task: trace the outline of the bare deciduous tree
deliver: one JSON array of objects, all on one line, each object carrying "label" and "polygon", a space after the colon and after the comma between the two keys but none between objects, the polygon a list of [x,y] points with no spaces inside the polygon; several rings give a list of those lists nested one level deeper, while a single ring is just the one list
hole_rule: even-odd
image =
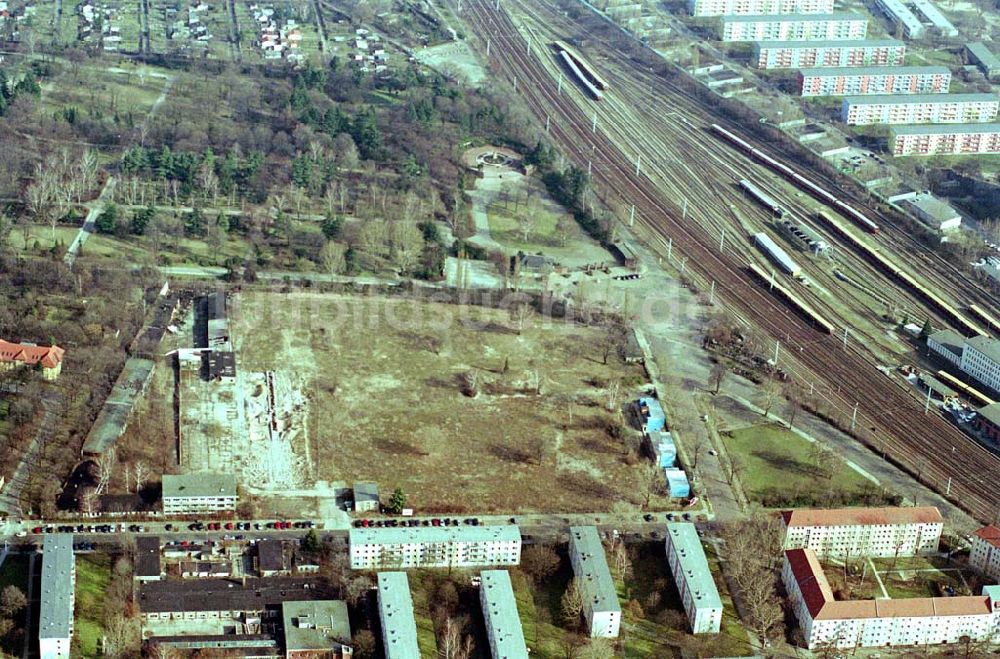
[{"label": "bare deciduous tree", "polygon": [[560,604],[561,614],[564,622],[571,627],[578,625],[583,609],[583,594],[578,581],[575,576],[569,583],[561,598]]}]

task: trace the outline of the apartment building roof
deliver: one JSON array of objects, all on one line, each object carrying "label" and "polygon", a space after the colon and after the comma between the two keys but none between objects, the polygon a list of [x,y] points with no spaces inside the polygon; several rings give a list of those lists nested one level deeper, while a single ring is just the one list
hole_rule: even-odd
[{"label": "apartment building roof", "polygon": [[873,75],[893,75],[898,76],[916,74],[938,74],[943,75],[950,74],[950,68],[943,66],[875,66],[871,67],[813,67],[799,69],[802,76],[850,76]]},{"label": "apartment building roof", "polygon": [[411,596],[406,572],[379,572],[378,577],[378,601],[386,657],[390,659],[397,657],[420,657],[417,643],[417,633]]},{"label": "apartment building roof", "polygon": [[188,474],[178,475],[165,474],[162,478],[162,495],[164,499],[170,498],[234,497],[237,495],[237,483],[235,478],[231,475],[202,472],[193,472]]},{"label": "apartment building roof", "polygon": [[721,609],[723,605],[720,597],[699,537],[693,523],[667,523],[667,533],[678,557],[680,569],[683,573],[685,582],[698,607],[715,608]]},{"label": "apartment building roof", "polygon": [[311,601],[287,601],[282,603],[282,613],[286,653],[296,652],[329,650],[342,645],[351,645],[351,631],[346,602],[339,600],[315,600]]},{"label": "apartment building roof", "polygon": [[144,577],[157,577],[161,575],[160,540],[158,536],[142,536],[137,539],[136,544],[135,576],[139,578]]},{"label": "apartment building roof", "polygon": [[861,14],[853,12],[835,12],[828,14],[819,14],[797,15],[793,14],[771,15],[727,15],[721,16],[722,22],[741,23],[778,22],[800,23],[805,22],[817,22],[843,20],[863,20],[867,21],[867,17]]},{"label": "apartment building roof", "polygon": [[792,549],[785,552],[785,557],[789,564],[794,577],[810,615],[815,618],[827,603],[834,601],[833,593],[814,551],[805,549]]},{"label": "apartment building roof", "polygon": [[980,64],[989,69],[995,69],[1000,68],[1000,60],[989,49],[986,45],[981,42],[975,42],[966,45],[966,48],[969,52]]},{"label": "apartment building roof", "polygon": [[879,95],[846,96],[843,101],[852,105],[902,105],[925,104],[937,104],[989,102],[1000,102],[1000,96],[988,93],[960,93],[958,94],[927,94],[895,95],[891,94]]},{"label": "apartment building roof", "polygon": [[1000,528],[993,525],[988,525],[975,532],[976,536],[995,547],[1000,548]]},{"label": "apartment building roof", "polygon": [[498,526],[424,527],[370,528],[351,529],[349,533],[350,546],[370,544],[385,545],[428,543],[471,542],[511,542],[520,540],[519,526],[514,525]]},{"label": "apartment building roof", "polygon": [[[969,134],[1000,133],[1000,123],[969,123],[965,124],[933,124],[899,125],[891,126],[892,135],[934,135]],[[1000,347],[996,350],[998,362],[1000,360]],[[985,337],[973,337],[977,338],[987,338]]]},{"label": "apartment building roof", "polygon": [[837,526],[872,525],[887,525],[921,523],[943,523],[943,518],[936,507],[882,507],[878,508],[809,509],[798,509],[782,511],[781,516],[787,527]]},{"label": "apartment building roof", "polygon": [[515,658],[528,656],[521,623],[509,574],[506,570],[487,570],[481,572],[481,590],[484,608],[488,610],[495,641],[494,656]]},{"label": "apartment building roof", "polygon": [[788,48],[793,49],[804,48],[808,49],[831,48],[853,48],[904,47],[904,42],[894,39],[855,39],[851,40],[823,40],[763,41],[755,42],[755,50]]},{"label": "apartment building roof", "polygon": [[40,597],[41,601],[38,638],[70,638],[74,614],[74,581],[72,576],[75,565],[72,534],[45,535],[43,543],[41,591]]},{"label": "apartment building roof", "polygon": [[612,577],[607,564],[606,554],[595,526],[577,526],[570,528],[570,551],[577,556],[582,569],[576,576],[583,593],[593,611],[621,611]]},{"label": "apartment building roof", "polygon": [[28,343],[15,343],[0,339],[0,362],[19,362],[31,367],[39,363],[43,368],[53,368],[59,365],[66,351],[58,346],[40,346]]}]

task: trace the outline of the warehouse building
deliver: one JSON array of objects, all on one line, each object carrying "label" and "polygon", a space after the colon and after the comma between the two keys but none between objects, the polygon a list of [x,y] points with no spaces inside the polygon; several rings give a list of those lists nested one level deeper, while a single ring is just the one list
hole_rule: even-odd
[{"label": "warehouse building", "polygon": [[784,549],[808,548],[822,557],[895,557],[928,554],[937,551],[943,527],[943,518],[936,507],[913,507],[903,508],[886,507],[882,508],[802,509],[782,511],[781,518],[785,531]]},{"label": "warehouse building", "polygon": [[721,17],[720,39],[727,42],[739,41],[860,40],[867,35],[868,19],[860,14],[847,12],[843,13],[819,14],[800,16],[791,15],[777,16],[725,16]]},{"label": "warehouse building", "polygon": [[162,496],[164,515],[215,514],[225,512],[235,511],[238,498],[236,479],[230,475],[201,472],[180,475],[162,475]]},{"label": "warehouse building", "polygon": [[480,600],[492,657],[508,659],[528,659],[529,654],[526,645],[509,574],[506,570],[487,570],[480,573]]},{"label": "warehouse building", "polygon": [[371,482],[358,482],[353,484],[354,507],[354,511],[359,512],[378,512],[380,508],[380,503],[379,492],[377,483]]},{"label": "warehouse building", "polygon": [[969,560],[969,565],[981,571],[995,581],[1000,581],[1000,527],[989,525],[980,529],[973,534],[972,543]]},{"label": "warehouse building", "polygon": [[379,572],[378,577],[378,596],[379,618],[382,630],[382,637],[385,659],[421,659],[417,641],[417,633],[411,594],[406,573],[402,572]]},{"label": "warehouse building", "polygon": [[141,582],[160,580],[163,575],[160,540],[158,536],[140,536],[136,541],[136,552],[134,564],[134,578]]},{"label": "warehouse building", "polygon": [[978,409],[974,421],[975,428],[985,437],[995,442],[1000,441],[1000,403],[995,402]]},{"label": "warehouse building", "polygon": [[966,53],[968,61],[978,67],[987,78],[993,78],[1000,75],[1000,60],[981,42],[966,44]]},{"label": "warehouse building", "polygon": [[924,25],[902,0],[875,0],[875,7],[884,14],[893,24],[901,26],[903,32],[903,36],[910,39],[918,39],[923,36],[924,30]]},{"label": "warehouse building", "polygon": [[919,646],[959,643],[966,636],[973,642],[995,642],[1000,640],[1000,586],[985,586],[981,596],[958,596],[950,597],[837,601],[814,551],[810,549],[793,549],[785,552],[782,578],[809,649],[832,646],[837,648]]},{"label": "warehouse building", "polygon": [[965,339],[963,335],[954,330],[948,329],[944,329],[928,335],[927,340],[927,345],[929,350],[957,367],[961,367],[961,362]]},{"label": "warehouse building", "polygon": [[947,94],[951,80],[951,71],[945,66],[924,66],[922,67],[872,67],[852,68],[824,67],[803,69],[799,71],[801,95],[805,97],[845,95]]},{"label": "warehouse building", "polygon": [[596,527],[592,526],[570,528],[569,552],[574,574],[584,600],[583,613],[591,637],[615,638],[620,634],[621,612],[614,583],[608,567],[605,553]]},{"label": "warehouse building", "polygon": [[689,0],[688,6],[693,16],[698,17],[733,15],[764,15],[787,14],[828,14],[834,11],[834,0]]},{"label": "warehouse building", "polygon": [[906,48],[903,42],[893,39],[863,40],[844,41],[763,41],[755,43],[752,61],[757,68],[765,70],[816,67],[899,66],[903,64]]},{"label": "warehouse building", "polygon": [[42,570],[40,600],[40,613],[38,633],[39,652],[42,659],[69,659],[74,623],[74,607],[76,574],[72,535],[68,534],[45,535],[42,551]]},{"label": "warehouse building", "polygon": [[1000,97],[994,94],[971,93],[967,94],[919,94],[902,96],[890,95],[849,96],[844,99],[842,107],[842,120],[849,125],[989,122],[995,120],[1000,109]]},{"label": "warehouse building", "polygon": [[442,567],[482,567],[496,565],[518,565],[520,561],[521,535],[517,525],[501,526],[363,528],[351,529],[349,535],[351,569],[396,569]]},{"label": "warehouse building", "polygon": [[952,207],[947,203],[926,192],[917,194],[902,203],[922,222],[935,231],[944,232],[954,230],[960,227],[963,217]]},{"label": "warehouse building", "polygon": [[891,154],[895,156],[914,156],[1000,153],[1000,123],[984,123],[982,124],[930,125],[911,125],[895,126],[890,130],[889,147]]},{"label": "warehouse building", "polygon": [[720,632],[723,606],[695,526],[690,523],[668,523],[665,544],[667,561],[694,634],[708,633],[715,634]]}]

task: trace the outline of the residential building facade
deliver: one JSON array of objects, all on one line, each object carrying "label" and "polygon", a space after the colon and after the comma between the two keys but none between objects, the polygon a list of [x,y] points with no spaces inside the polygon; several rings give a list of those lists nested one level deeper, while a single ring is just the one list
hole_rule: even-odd
[{"label": "residential building facade", "polygon": [[981,383],[994,390],[1000,390],[1000,341],[984,336],[976,336],[965,340],[960,369]]},{"label": "residential building facade", "polygon": [[844,41],[763,41],[754,43],[752,62],[756,68],[765,70],[817,67],[846,67],[899,66],[903,64],[906,48],[903,42],[893,39],[883,39],[865,40]]},{"label": "residential building facade", "polygon": [[528,659],[529,655],[524,638],[515,597],[508,572],[504,570],[487,570],[480,573],[480,600],[492,656],[496,658],[513,659]]},{"label": "residential building facade", "polygon": [[689,0],[688,6],[692,16],[699,17],[734,15],[812,14],[829,14],[834,12],[834,0]]},{"label": "residential building facade", "polygon": [[993,525],[987,525],[973,534],[973,540],[969,560],[970,565],[986,574],[991,579],[1000,582],[1000,528]]},{"label": "residential building facade", "polygon": [[407,574],[403,572],[380,572],[377,578],[379,617],[381,625],[384,652],[386,659],[421,659],[417,641],[417,633],[412,601]]},{"label": "residential building facade", "polygon": [[596,527],[592,526],[570,527],[569,553],[575,577],[583,597],[583,613],[590,637],[616,638],[620,633],[621,612],[614,583],[609,570],[602,542]]},{"label": "residential building facade", "polygon": [[981,596],[837,601],[815,553],[810,549],[793,549],[785,552],[782,578],[809,650],[831,646],[838,648],[918,646],[959,643],[966,636],[974,642],[995,642],[1000,640],[1000,586],[986,586]]},{"label": "residential building facade", "polygon": [[76,571],[73,544],[73,536],[69,534],[45,535],[42,551],[42,571],[40,601],[40,612],[38,633],[40,659],[69,659],[74,625],[74,610]]},{"label": "residential building facade", "polygon": [[198,472],[181,475],[162,475],[162,500],[165,515],[215,514],[234,511],[238,500],[236,479],[232,476],[203,472]]},{"label": "residential building facade", "polygon": [[38,368],[44,380],[55,381],[61,372],[62,363],[65,353],[64,349],[58,346],[41,346],[31,343],[14,343],[0,339],[0,372],[12,370],[19,368]]},{"label": "residential building facade", "polygon": [[943,527],[943,518],[936,507],[918,507],[900,508],[887,507],[883,508],[801,509],[782,511],[781,518],[785,531],[784,549],[809,548],[822,557],[890,557],[909,556],[933,553],[938,548]]},{"label": "residential building facade", "polygon": [[352,569],[396,569],[440,567],[481,567],[499,565],[518,565],[520,561],[521,538],[518,526],[430,527],[370,528],[352,529],[349,534],[350,546],[350,560]]},{"label": "residential building facade", "polygon": [[722,619],[723,606],[695,526],[690,523],[668,523],[665,544],[667,561],[694,634],[708,633],[713,634],[719,633]]},{"label": "residential building facade", "polygon": [[981,124],[904,125],[891,127],[888,145],[893,156],[921,156],[990,153],[1000,153],[1000,123],[985,123]]},{"label": "residential building facade", "polygon": [[1000,109],[1000,97],[993,94],[972,93],[968,94],[922,94],[902,96],[892,95],[849,96],[842,101],[842,120],[849,125],[989,122],[995,120]]},{"label": "residential building facade", "polygon": [[792,41],[815,40],[861,40],[867,35],[868,19],[860,14],[850,13],[832,13],[801,16],[790,15],[778,16],[725,16],[721,17],[720,38],[723,42],[739,41]]},{"label": "residential building facade", "polygon": [[870,67],[854,68],[824,67],[801,69],[799,75],[801,93],[802,97],[857,95],[939,94],[947,94],[950,85],[951,73],[947,67],[939,66],[926,66],[924,67]]}]

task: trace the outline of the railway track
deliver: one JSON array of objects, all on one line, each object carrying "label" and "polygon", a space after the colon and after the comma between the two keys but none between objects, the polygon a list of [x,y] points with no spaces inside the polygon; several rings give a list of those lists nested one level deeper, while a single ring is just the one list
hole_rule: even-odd
[{"label": "railway track", "polygon": [[[717,239],[708,227],[686,220],[679,205],[664,194],[661,186],[668,181],[676,186],[683,181],[676,172],[641,170],[638,174],[630,161],[643,151],[634,135],[647,127],[623,128],[605,116],[603,130],[593,131],[591,118],[584,113],[572,93],[561,93],[552,75],[527,45],[503,8],[498,12],[490,2],[466,0],[464,13],[474,33],[493,42],[492,58],[502,76],[517,81],[518,91],[537,119],[558,118],[550,126],[550,136],[579,167],[592,166],[597,187],[604,191],[607,200],[620,204],[635,203],[638,228],[656,244],[671,238],[675,247],[690,258],[690,271],[702,281],[715,280],[717,295],[749,324],[759,327],[771,336],[785,338],[785,352],[808,373],[821,374],[836,385],[829,387],[844,411],[860,403],[859,424],[871,429],[867,434],[872,445],[940,491],[950,482],[952,496],[980,519],[992,519],[998,507],[993,483],[1000,481],[1000,461],[936,414],[924,416],[913,393],[875,371],[877,361],[855,344],[845,351],[838,340],[826,338],[805,325],[798,317],[751,282],[745,269],[746,261],[731,253],[719,253]],[[939,460],[942,445],[957,447],[948,465]],[[713,187],[701,185],[703,202],[713,194]],[[727,218],[716,215],[713,221],[721,223]],[[698,175],[688,167],[688,175]]]}]

